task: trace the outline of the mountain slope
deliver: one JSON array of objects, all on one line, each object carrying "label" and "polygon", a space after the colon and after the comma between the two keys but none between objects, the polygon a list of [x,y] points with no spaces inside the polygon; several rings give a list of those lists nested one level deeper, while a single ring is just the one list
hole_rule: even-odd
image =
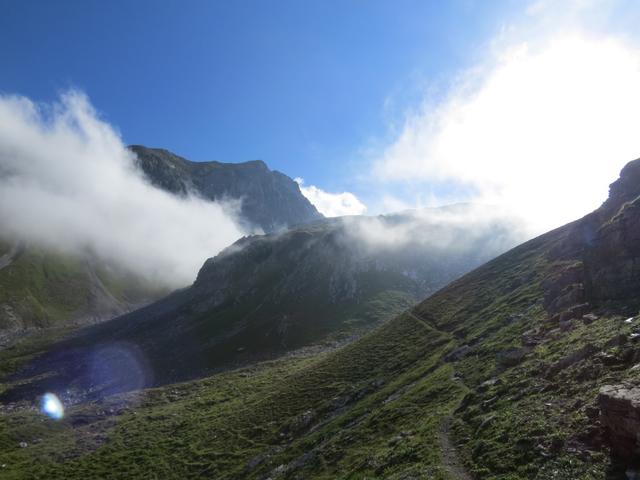
[{"label": "mountain slope", "polygon": [[[458,222],[448,225],[440,218],[444,212],[454,215],[449,208],[376,218],[358,217],[325,220],[277,234],[244,238],[205,263],[193,285],[149,306],[81,333],[77,338],[56,348],[55,363],[68,374],[60,382],[84,388],[98,386],[90,371],[80,371],[73,365],[88,365],[83,358],[104,341],[133,343],[149,363],[156,384],[196,377],[220,369],[271,358],[307,346],[328,346],[350,340],[403,311],[421,298],[516,242],[511,224],[500,218],[481,224],[466,225]],[[51,368],[51,360],[44,360],[44,368]],[[116,389],[118,382],[112,378],[112,389]]]},{"label": "mountain slope", "polygon": [[[15,336],[26,329],[88,324],[115,317],[167,294],[167,289],[109,264],[88,253],[66,254],[34,245],[0,239],[0,333],[2,337]],[[241,220],[252,227],[256,225],[268,231],[287,225],[301,223],[322,217],[301,193],[296,182],[278,172],[270,171],[264,163],[259,161],[236,164],[190,162],[166,151],[135,146],[130,149],[137,154],[138,165],[154,185],[179,195],[192,191],[211,200],[242,200]]]},{"label": "mountain slope", "polygon": [[[453,479],[464,469],[465,476],[482,479],[619,479],[635,475],[635,458],[626,456],[619,436],[625,432],[605,428],[625,409],[609,410],[607,396],[640,383],[637,311],[638,254],[636,233],[640,220],[638,209],[640,160],[627,165],[603,207],[585,218],[523,244],[450,284],[413,308],[342,349],[306,358],[290,358],[213,376],[208,379],[107,398],[100,402],[73,406],[73,399],[59,392],[70,406],[67,418],[56,425],[45,423],[18,398],[33,371],[27,371],[5,384],[0,433],[0,461],[5,462],[7,479],[40,475],[48,478],[129,477],[248,479]],[[639,428],[630,416],[626,421],[627,429]],[[628,386],[615,389],[602,387],[612,384]],[[620,397],[615,406],[626,406]],[[32,448],[33,438],[42,440]]]},{"label": "mountain slope", "polygon": [[30,328],[93,323],[125,313],[166,293],[166,288],[153,285],[133,275],[110,266],[87,255],[70,255],[18,242],[0,243],[0,330],[5,334]]},{"label": "mountain slope", "polygon": [[192,162],[163,149],[156,149],[135,145],[128,148],[137,155],[138,165],[152,183],[158,187],[178,195],[184,195],[193,192],[207,199],[220,201],[229,200],[242,200],[240,218],[252,226],[259,226],[265,233],[322,218],[322,216],[302,194],[297,183],[287,176],[277,171],[271,171],[264,162],[258,160],[241,163],[201,162]]}]

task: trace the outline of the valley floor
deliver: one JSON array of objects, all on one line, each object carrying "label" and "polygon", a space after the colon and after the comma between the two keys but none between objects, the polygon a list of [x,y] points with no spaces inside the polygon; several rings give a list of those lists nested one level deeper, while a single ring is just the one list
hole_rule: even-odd
[{"label": "valley floor", "polygon": [[[617,345],[607,347],[608,339],[630,334],[635,326],[624,323],[622,317],[603,318],[565,333],[552,332],[518,365],[506,368],[484,359],[486,346],[462,355],[455,335],[439,330],[418,312],[409,312],[360,341],[335,351],[281,359],[195,381],[108,397],[103,400],[73,405],[74,391],[61,395],[69,405],[65,418],[57,422],[42,416],[30,400],[0,406],[0,478],[105,478],[334,479],[509,479],[530,478],[589,479],[620,478],[605,449],[590,447],[583,438],[592,423],[584,412],[593,403],[600,385],[625,379],[640,380],[640,373],[621,363],[589,375],[596,367],[595,357],[584,358],[549,379],[533,371],[591,343],[613,355],[620,349]],[[34,338],[1,354],[4,377],[44,344]],[[511,320],[506,329],[519,330],[530,327],[522,319]],[[409,346],[401,339],[409,337],[414,340]]]},{"label": "valley floor", "polygon": [[[56,422],[43,417],[30,401],[10,403],[0,409],[0,478],[150,478],[197,478],[201,476],[213,478],[386,478],[391,474],[402,475],[409,463],[415,474],[447,480],[461,466],[449,441],[445,461],[441,462],[440,448],[444,441],[441,424],[466,391],[461,382],[452,379],[452,367],[439,362],[438,355],[429,356],[429,350],[448,343],[447,338],[427,325],[408,316],[405,332],[423,337],[414,349],[406,350],[398,341],[393,348],[375,348],[377,359],[362,356],[358,349],[347,346],[336,352],[304,357],[293,356],[247,368],[220,374],[207,379],[110,397],[101,401],[70,406],[63,421]],[[406,362],[414,362],[422,359],[413,371],[396,377],[395,373]],[[416,412],[430,411],[428,416],[417,418]],[[73,402],[73,392],[69,392],[65,401]]]}]

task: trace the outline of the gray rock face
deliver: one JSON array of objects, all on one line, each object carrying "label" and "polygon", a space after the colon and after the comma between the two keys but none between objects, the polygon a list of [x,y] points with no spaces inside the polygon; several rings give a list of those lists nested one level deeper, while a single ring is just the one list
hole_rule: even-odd
[{"label": "gray rock face", "polygon": [[640,290],[640,197],[623,205],[615,216],[601,227],[592,246],[588,251],[585,264],[586,268],[590,296],[596,301],[609,300],[624,300],[637,297]]},{"label": "gray rock face", "polygon": [[606,202],[602,205],[601,209],[604,216],[610,218],[618,212],[621,206],[636,199],[640,193],[640,159],[629,162],[621,171],[620,177],[610,185],[609,196]]},{"label": "gray rock face", "polygon": [[607,385],[600,389],[598,400],[601,412],[600,416],[601,422],[606,432],[613,455],[624,460],[629,460],[639,453],[640,411],[640,387],[630,387],[623,385]]},{"label": "gray rock face", "polygon": [[241,163],[201,162],[192,162],[163,149],[155,149],[136,145],[128,148],[137,155],[137,163],[152,184],[177,195],[185,195],[190,192],[211,200],[241,200],[241,217],[252,226],[260,226],[265,232],[269,232],[323,218],[315,208],[302,194],[297,183],[287,176],[277,171],[271,171],[264,162],[258,160]]},{"label": "gray rock face", "polygon": [[632,308],[640,307],[640,159],[631,162],[622,169],[619,179],[611,185],[609,197],[599,209],[572,224],[567,237],[554,248],[553,257],[558,261],[559,271],[544,282],[545,295],[544,306],[548,313],[559,317],[581,306],[585,308],[571,318],[579,318],[589,310],[589,306],[613,302]]},{"label": "gray rock face", "polygon": [[622,170],[619,179],[611,184],[609,198],[593,216],[599,220],[599,226],[586,246],[584,263],[586,280],[585,285],[588,296],[596,303],[613,300],[638,303],[638,293],[640,293],[640,159],[628,163]]}]

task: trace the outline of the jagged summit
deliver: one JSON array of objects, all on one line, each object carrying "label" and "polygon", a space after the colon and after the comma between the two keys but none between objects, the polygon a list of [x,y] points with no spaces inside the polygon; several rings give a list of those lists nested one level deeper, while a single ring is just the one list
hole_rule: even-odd
[{"label": "jagged summit", "polygon": [[231,165],[240,168],[254,168],[271,171],[266,163],[260,159],[251,160],[240,162],[222,162],[214,160],[204,161],[194,161],[188,160],[174,153],[167,149],[163,148],[148,147],[143,145],[129,145],[128,149],[138,155],[146,157],[155,157],[155,161],[164,161],[169,160],[175,165],[180,163],[185,164],[190,164],[194,163],[199,165],[220,166],[227,166]]},{"label": "jagged summit", "polygon": [[240,163],[224,163],[215,161],[199,162],[190,161],[167,150],[134,145],[128,148],[136,154],[138,165],[153,185],[178,195],[183,195],[192,192],[210,200],[241,200],[240,216],[242,221],[253,227],[260,227],[265,233],[322,218],[321,214],[315,208],[302,194],[297,183],[283,173],[270,170],[262,160],[256,160]]}]

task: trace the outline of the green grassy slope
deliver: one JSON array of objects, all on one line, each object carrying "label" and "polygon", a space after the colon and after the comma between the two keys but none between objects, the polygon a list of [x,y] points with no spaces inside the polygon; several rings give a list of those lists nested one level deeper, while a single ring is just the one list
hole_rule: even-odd
[{"label": "green grassy slope", "polygon": [[[118,472],[112,478],[125,476],[179,478],[206,474],[214,478],[261,478],[262,473],[304,453],[311,448],[318,447],[318,457],[306,467],[326,478],[335,478],[336,472],[344,470],[385,471],[412,458],[437,464],[438,454],[433,445],[418,443],[418,437],[433,440],[438,427],[436,416],[419,423],[404,417],[403,411],[417,411],[431,404],[435,411],[447,409],[447,402],[455,403],[465,391],[450,380],[450,368],[437,365],[437,358],[429,355],[448,342],[448,338],[408,317],[399,328],[383,329],[354,346],[310,359],[287,359],[244,370],[219,375],[207,380],[147,391],[139,397],[133,393],[126,402],[128,407],[103,416],[98,413],[111,408],[104,404],[92,404],[71,410],[68,418],[57,424],[40,422],[35,412],[22,410],[2,418],[1,461],[7,463],[7,478],[29,472],[53,478],[109,477],[109,472]],[[397,448],[386,444],[394,432],[404,428],[414,431],[408,451],[400,454]],[[373,443],[343,455],[341,446],[349,444],[354,435],[367,435]],[[252,469],[247,469],[247,463],[279,446],[283,449]],[[373,414],[373,410],[399,391],[405,392],[405,398],[388,402],[386,407]],[[18,448],[23,438],[41,438],[34,448]],[[87,435],[110,440],[90,448]],[[408,365],[420,360],[416,370],[398,375]],[[402,341],[408,336],[417,339],[410,346]],[[69,452],[68,460],[60,463],[60,455]],[[319,426],[314,432],[308,432],[313,425]],[[118,404],[116,397],[107,401]],[[320,470],[317,462],[326,463]]]},{"label": "green grassy slope", "polygon": [[[106,264],[78,256],[69,255],[30,245],[20,247],[11,263],[0,270],[0,330],[58,326],[83,321],[94,322],[96,318],[113,316],[123,312],[131,305],[157,297],[166,290],[148,284],[129,274],[109,268]],[[0,245],[0,255],[11,250],[11,244],[4,242]]]},{"label": "green grassy slope", "polygon": [[[33,251],[25,252],[0,272],[0,303],[9,306],[15,313],[17,326],[46,326],[63,320],[87,305],[88,285],[81,261],[62,256],[48,255],[42,251],[35,249]],[[9,315],[5,315],[0,328],[12,327]]]}]

